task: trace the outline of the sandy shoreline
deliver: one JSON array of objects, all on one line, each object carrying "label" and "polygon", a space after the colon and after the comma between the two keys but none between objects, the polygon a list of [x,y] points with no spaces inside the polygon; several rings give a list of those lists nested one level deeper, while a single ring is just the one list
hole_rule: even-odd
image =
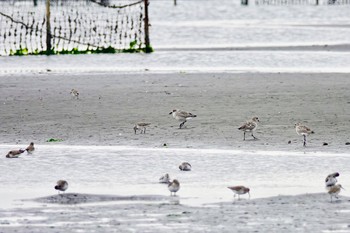
[{"label": "sandy shoreline", "polygon": [[[312,128],[317,133],[309,137],[308,151],[347,151],[349,147],[344,144],[350,140],[349,135],[350,95],[348,91],[350,84],[349,74],[262,74],[256,73],[234,74],[188,74],[184,73],[164,74],[105,74],[51,75],[47,74],[3,76],[0,80],[0,98],[2,106],[2,126],[0,130],[0,142],[4,144],[25,144],[33,141],[39,144],[46,144],[49,138],[62,138],[61,144],[82,145],[126,145],[148,147],[162,147],[165,143],[168,147],[181,148],[211,148],[279,150],[301,150],[301,138],[295,133],[294,123],[300,121]],[[261,123],[256,133],[259,140],[243,142],[243,134],[236,129],[251,116],[259,116]],[[179,124],[168,114],[174,107],[195,113],[198,117],[188,122],[183,130],[178,129]],[[141,121],[150,122],[151,125],[145,135],[135,135],[132,128],[135,122]],[[80,91],[80,100],[72,99],[69,93],[73,87]],[[325,141],[330,146],[322,146]]]},{"label": "sandy shoreline", "polygon": [[[165,148],[220,149],[254,151],[310,152],[335,153],[346,154],[350,147],[344,144],[349,141],[350,113],[349,74],[324,73],[320,74],[290,73],[174,73],[168,74],[143,72],[136,74],[49,74],[3,75],[0,80],[1,120],[0,143],[10,145],[25,145],[33,140],[37,145],[126,146],[137,148]],[[181,204],[181,195],[173,200],[166,195],[151,198],[143,196],[125,197],[88,196],[79,193],[75,195],[89,204],[55,205],[40,202],[36,207],[26,206],[26,201],[20,207],[4,208],[0,211],[0,232],[61,232],[68,228],[73,232],[104,232],[108,231],[123,232],[279,232],[306,232],[337,231],[350,232],[348,223],[350,204],[349,197],[342,196],[339,201],[332,203],[326,193],[307,194],[294,196],[285,196],[217,203],[209,206],[196,207]],[[261,123],[255,135],[260,139],[243,141],[243,134],[236,129],[251,116],[259,116]],[[198,117],[186,123],[186,129],[178,130],[179,124],[168,114],[175,107],[195,113]],[[293,126],[296,121],[303,121],[317,133],[308,137],[308,148],[303,148],[301,138],[296,134]],[[49,158],[39,152],[35,157],[43,167],[40,174],[46,174],[49,165],[62,162],[58,156]],[[133,134],[133,124],[140,121],[152,123],[145,135]],[[81,97],[77,100],[72,98],[69,93],[72,88],[79,90]],[[27,158],[20,160],[23,165],[10,164],[20,170],[33,159]],[[51,138],[60,138],[62,142],[46,142]],[[38,198],[55,200],[56,195],[49,197],[36,196]],[[47,186],[51,188],[51,180],[46,180]],[[121,200],[131,201],[127,203],[117,203]],[[330,145],[323,146],[324,141]]]}]

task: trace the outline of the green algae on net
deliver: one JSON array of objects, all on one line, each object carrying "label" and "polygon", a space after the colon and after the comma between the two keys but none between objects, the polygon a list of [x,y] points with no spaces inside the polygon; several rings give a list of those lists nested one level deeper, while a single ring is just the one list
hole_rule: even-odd
[{"label": "green algae on net", "polygon": [[65,141],[63,139],[55,138],[51,138],[45,141],[48,142],[60,142]]},{"label": "green algae on net", "polygon": [[44,51],[34,50],[36,51],[29,52],[27,48],[21,48],[15,51],[11,50],[9,55],[12,56],[34,55],[49,55],[70,54],[90,54],[111,53],[138,53],[142,52],[146,53],[150,53],[154,51],[152,47],[151,46],[147,46],[143,48],[139,47],[140,48],[136,48],[137,43],[134,41],[130,43],[130,47],[127,49],[116,49],[110,46],[101,48],[93,49],[79,50],[78,48],[74,48],[70,50],[65,50],[65,49],[57,51],[53,49],[52,50]]}]

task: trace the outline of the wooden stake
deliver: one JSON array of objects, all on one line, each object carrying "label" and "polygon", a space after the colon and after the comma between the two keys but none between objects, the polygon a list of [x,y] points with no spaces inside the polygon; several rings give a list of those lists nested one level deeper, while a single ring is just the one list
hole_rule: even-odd
[{"label": "wooden stake", "polygon": [[46,53],[48,56],[51,52],[51,34],[50,17],[50,0],[46,0]]},{"label": "wooden stake", "polygon": [[144,21],[145,39],[146,53],[153,52],[150,50],[152,50],[150,45],[149,32],[149,25],[148,8],[149,2],[148,0],[144,0],[145,8],[145,17]]}]

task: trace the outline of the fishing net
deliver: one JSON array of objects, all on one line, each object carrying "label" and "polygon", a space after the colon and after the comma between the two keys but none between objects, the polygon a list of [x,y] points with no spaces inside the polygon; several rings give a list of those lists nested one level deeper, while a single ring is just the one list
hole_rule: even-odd
[{"label": "fishing net", "polygon": [[[51,50],[58,52],[67,51],[91,51],[108,48],[120,51],[130,49],[141,49],[145,47],[144,20],[144,1],[133,2],[127,1],[119,1],[71,0],[50,0],[50,7],[51,45]],[[0,55],[9,55],[14,54],[19,51],[32,54],[48,50],[47,46],[46,1],[39,1],[28,0],[24,1],[0,1]]]}]

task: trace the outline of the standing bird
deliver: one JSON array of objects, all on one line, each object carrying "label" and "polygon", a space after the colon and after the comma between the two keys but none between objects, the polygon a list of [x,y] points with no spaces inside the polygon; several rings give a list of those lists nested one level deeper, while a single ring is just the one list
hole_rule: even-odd
[{"label": "standing bird", "polygon": [[336,176],[337,178],[339,175],[339,173],[337,172],[334,173],[330,174],[326,177],[325,181],[326,189],[329,191],[331,187],[335,185],[337,182]]},{"label": "standing bird", "polygon": [[7,155],[6,154],[6,158],[17,158],[26,150],[20,149],[18,150],[13,150],[9,151]]},{"label": "standing bird", "polygon": [[180,188],[180,184],[178,180],[174,179],[173,181],[168,184],[168,188],[171,193],[171,197],[172,196],[173,192],[176,197],[176,193]]},{"label": "standing bird", "polygon": [[26,149],[27,153],[31,154],[32,153],[33,153],[35,149],[34,144],[32,141],[30,144]]},{"label": "standing bird", "polygon": [[250,189],[244,186],[230,186],[232,187],[227,187],[235,193],[234,196],[235,199],[236,195],[238,195],[238,199],[240,199],[240,195],[242,195],[248,193],[250,199]]},{"label": "standing bird", "polygon": [[58,180],[56,186],[54,187],[57,191],[58,189],[58,194],[59,192],[60,191],[65,192],[68,188],[68,182],[64,180]]},{"label": "standing bird", "polygon": [[240,127],[238,129],[244,132],[244,139],[242,140],[245,140],[245,136],[246,132],[251,132],[251,136],[255,139],[257,139],[253,134],[253,130],[254,132],[257,128],[259,120],[258,117],[254,117],[250,120],[249,120]]},{"label": "standing bird", "polygon": [[338,184],[333,186],[329,189],[328,194],[330,194],[331,200],[332,203],[332,199],[333,195],[337,200],[339,198],[338,195],[340,193],[341,189],[342,189],[346,190],[340,185],[342,184]]},{"label": "standing bird", "polygon": [[159,178],[159,183],[164,183],[169,184],[170,182],[170,177],[168,173],[165,174],[165,175]]},{"label": "standing bird", "polygon": [[147,123],[139,122],[141,123],[137,123],[135,124],[133,130],[134,128],[135,135],[137,132],[137,130],[140,130],[141,135],[143,132],[145,135],[146,131],[146,127],[150,125],[152,123]]},{"label": "standing bird", "polygon": [[182,122],[179,126],[180,130],[182,128],[187,121],[188,120],[198,116],[194,115],[194,114],[179,110],[180,109],[174,109],[173,111],[168,114],[171,115],[172,115],[174,119],[176,119],[178,121]]},{"label": "standing bird", "polygon": [[314,134],[314,131],[313,131],[309,128],[307,126],[303,125],[300,123],[296,123],[295,126],[296,132],[298,135],[302,135],[303,137],[303,146],[306,147],[306,136],[308,136],[310,134]]},{"label": "standing bird", "polygon": [[71,89],[71,92],[70,93],[73,99],[74,98],[79,99],[79,92],[75,89]]},{"label": "standing bird", "polygon": [[179,169],[182,171],[191,171],[191,164],[188,163],[188,162],[184,162],[179,165]]}]

